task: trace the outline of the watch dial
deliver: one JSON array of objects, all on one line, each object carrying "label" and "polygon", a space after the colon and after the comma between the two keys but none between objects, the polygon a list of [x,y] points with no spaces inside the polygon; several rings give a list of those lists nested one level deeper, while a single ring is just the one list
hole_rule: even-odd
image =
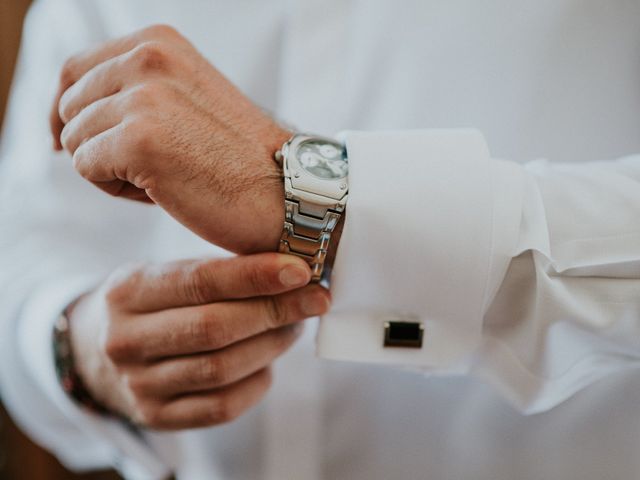
[{"label": "watch dial", "polygon": [[298,148],[297,157],[302,168],[309,173],[319,178],[323,179],[334,180],[346,177],[348,173],[348,165],[344,149],[341,145],[329,143],[325,141],[312,140],[302,143]]}]

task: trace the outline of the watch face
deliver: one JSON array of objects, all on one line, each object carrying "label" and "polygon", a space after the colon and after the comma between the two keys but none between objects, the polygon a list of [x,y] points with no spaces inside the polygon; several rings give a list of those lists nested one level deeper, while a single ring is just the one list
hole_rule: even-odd
[{"label": "watch face", "polygon": [[301,166],[305,171],[318,178],[329,180],[336,180],[346,177],[348,173],[348,165],[344,149],[340,144],[317,140],[310,140],[300,144],[297,151],[297,158]]}]

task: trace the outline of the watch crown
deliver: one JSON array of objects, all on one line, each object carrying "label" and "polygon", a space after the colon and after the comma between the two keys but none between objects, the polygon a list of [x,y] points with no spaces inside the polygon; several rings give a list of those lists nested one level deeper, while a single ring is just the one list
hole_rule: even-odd
[{"label": "watch crown", "polygon": [[274,156],[274,160],[280,165],[282,165],[283,157],[282,152],[283,151],[279,150],[275,152]]}]

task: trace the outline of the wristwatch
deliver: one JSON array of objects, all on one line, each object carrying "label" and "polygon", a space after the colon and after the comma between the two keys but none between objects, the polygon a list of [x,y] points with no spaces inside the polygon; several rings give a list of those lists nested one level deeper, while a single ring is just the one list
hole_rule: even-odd
[{"label": "wristwatch", "polygon": [[348,196],[348,163],[345,146],[332,139],[304,134],[294,134],[275,155],[275,160],[283,167],[285,198],[285,222],[279,246],[279,252],[293,254],[303,258],[308,262],[312,270],[312,281],[317,282],[327,279],[330,268],[325,268],[325,261],[331,240],[332,233],[345,210]]},{"label": "wristwatch", "polygon": [[112,412],[106,407],[94,399],[85,385],[76,368],[72,347],[69,316],[68,312],[70,305],[59,317],[54,325],[52,341],[53,341],[54,362],[57,376],[59,383],[64,391],[81,406],[94,413],[106,416],[111,416]]}]

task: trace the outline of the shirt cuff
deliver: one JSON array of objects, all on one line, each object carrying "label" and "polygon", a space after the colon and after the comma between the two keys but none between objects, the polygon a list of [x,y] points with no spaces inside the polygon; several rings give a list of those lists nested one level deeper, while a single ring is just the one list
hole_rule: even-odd
[{"label": "shirt cuff", "polygon": [[[500,285],[518,240],[524,175],[518,165],[491,159],[483,136],[475,130],[417,130],[413,131],[375,133],[349,132],[343,134],[350,164],[347,216],[334,267],[332,281],[333,308],[321,321],[317,339],[318,354],[326,358],[414,366],[430,372],[466,373],[473,362],[473,354],[480,345],[483,315]],[[384,323],[390,320],[422,322],[425,329],[422,348],[383,347]]]}]

